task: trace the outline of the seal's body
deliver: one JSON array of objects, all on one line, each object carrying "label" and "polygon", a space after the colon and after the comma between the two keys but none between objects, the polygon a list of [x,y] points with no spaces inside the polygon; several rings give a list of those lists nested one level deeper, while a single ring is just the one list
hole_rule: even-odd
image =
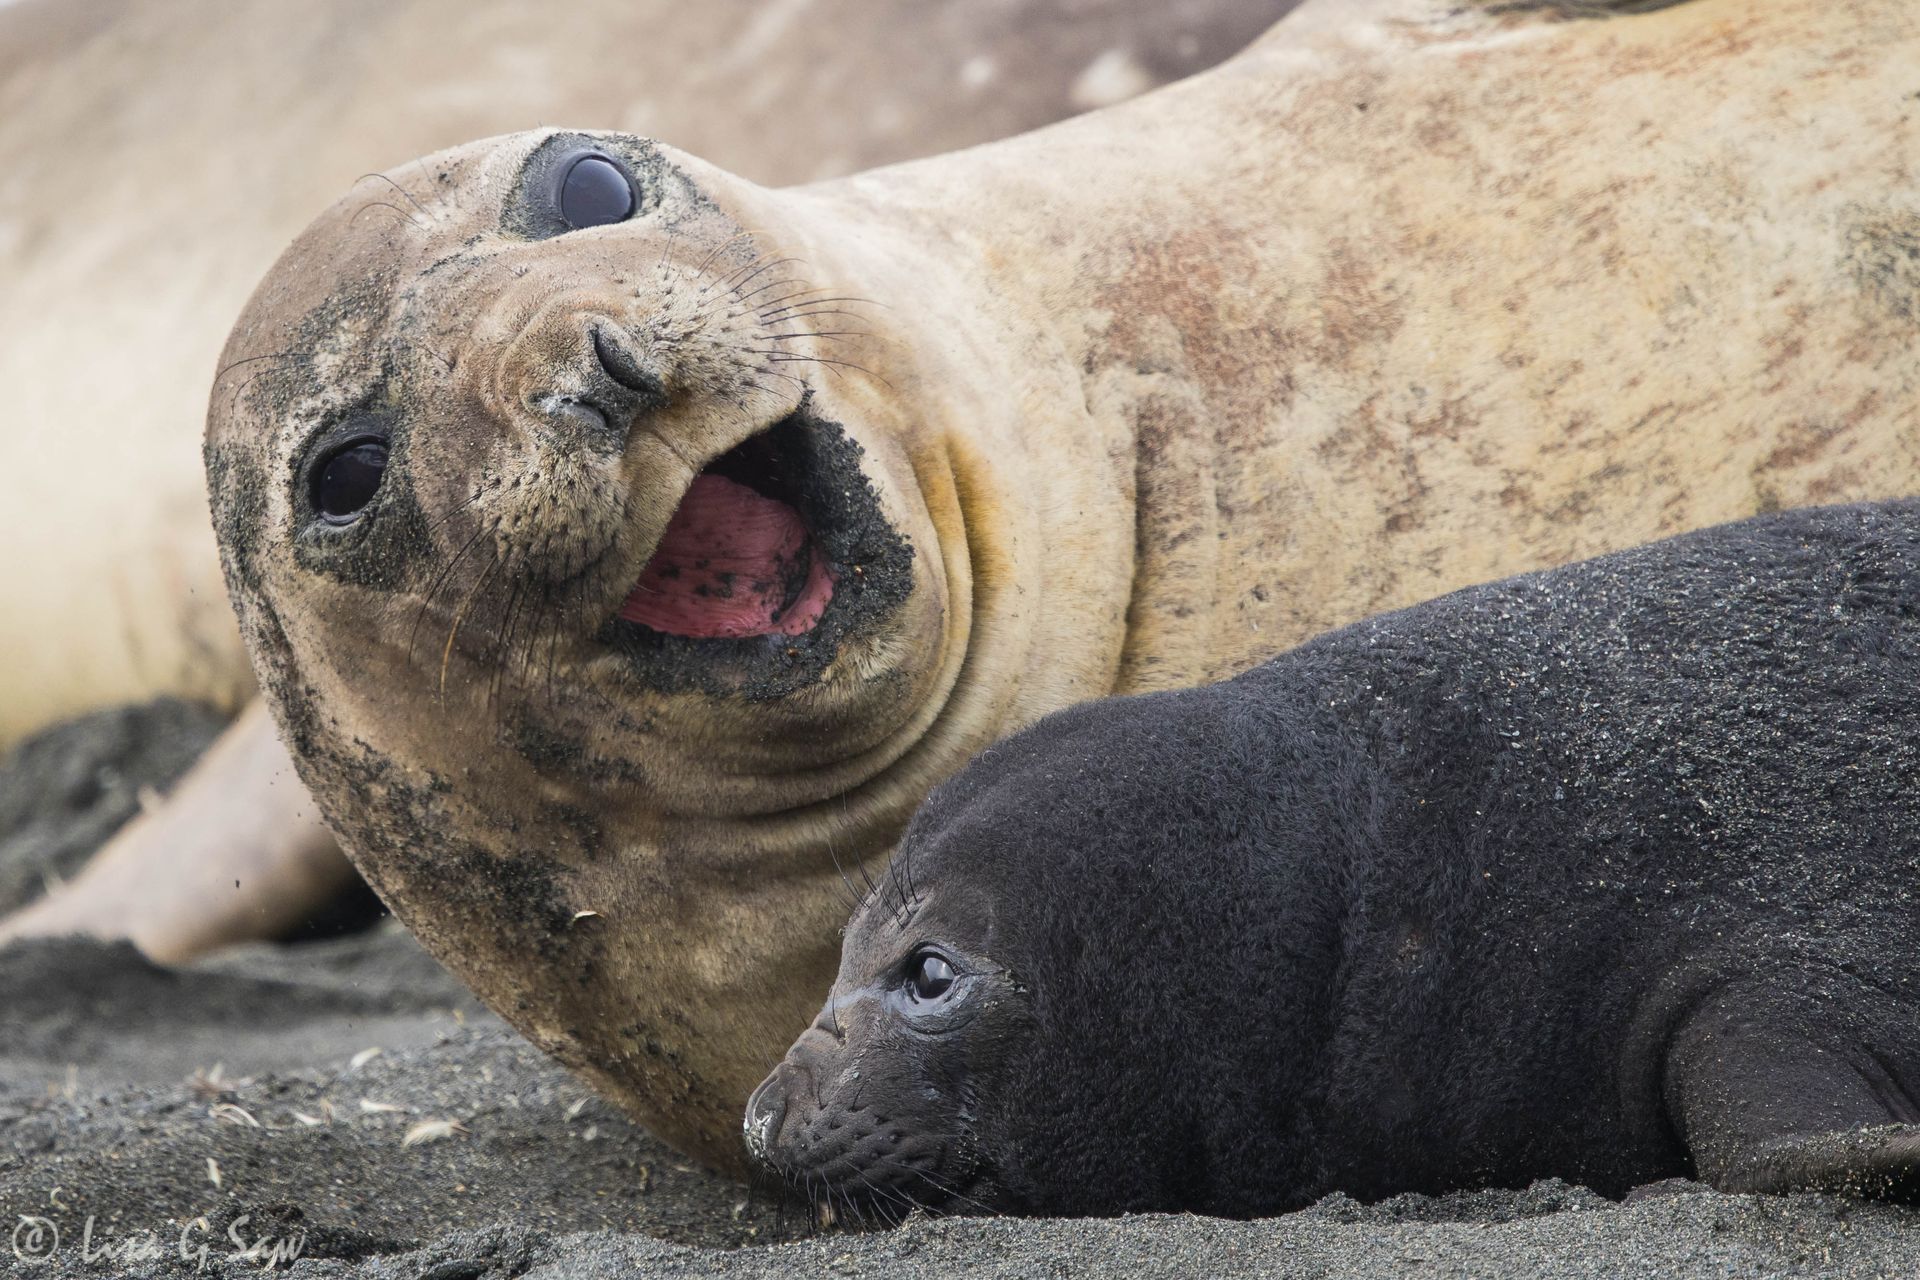
[{"label": "seal's body", "polygon": [[1250,1214],[1297,1206],[1335,1189],[1364,1197],[1561,1177],[1609,1192],[1692,1172],[1725,1189],[1920,1192],[1920,727],[1920,502],[1770,516],[1479,588],[1330,633],[1222,685],[1093,704],[1058,714],[995,748],[932,796],[849,929],[830,1005],[752,1100],[746,1130],[757,1155],[814,1196],[1073,1214],[1155,1209]]},{"label": "seal's body", "polygon": [[639,138],[549,131],[472,144],[358,189],[290,248],[238,324],[225,361],[260,359],[247,385],[214,398],[207,451],[218,538],[261,683],[327,819],[393,910],[495,1008],[670,1140],[715,1160],[737,1158],[737,1109],[831,976],[844,870],[883,859],[926,791],[994,740],[1076,700],[1217,680],[1323,629],[1460,586],[1783,505],[1920,490],[1911,255],[1920,212],[1884,175],[1920,170],[1909,79],[1920,39],[1900,2],[1693,0],[1652,13],[1564,23],[1530,6],[1334,0],[1306,4],[1243,56],[1193,80],[1016,140],[815,186],[769,192]]}]

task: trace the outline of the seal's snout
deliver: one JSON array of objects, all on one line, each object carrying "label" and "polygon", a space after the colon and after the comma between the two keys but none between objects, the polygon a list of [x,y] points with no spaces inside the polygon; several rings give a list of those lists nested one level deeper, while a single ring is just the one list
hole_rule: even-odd
[{"label": "seal's snout", "polygon": [[770,1175],[791,1182],[826,1169],[843,1172],[848,1157],[858,1149],[873,1117],[859,1101],[861,1073],[847,1059],[838,1040],[823,1042],[815,1027],[808,1029],[748,1098],[742,1122],[743,1137],[751,1162]]},{"label": "seal's snout", "polygon": [[[564,443],[584,445],[599,452],[616,454],[624,450],[636,419],[668,404],[666,379],[636,348],[634,340],[617,325],[604,319],[590,318],[579,324],[577,334],[528,341],[536,349],[529,365],[530,392],[526,402],[544,422],[547,430]],[[540,351],[543,347],[561,353],[557,356]]]},{"label": "seal's snout", "polygon": [[830,1203],[858,1218],[890,1219],[915,1206],[977,1205],[974,1165],[954,1089],[958,1067],[940,1053],[951,1054],[951,1043],[900,1034],[898,1013],[883,992],[869,988],[849,996],[836,990],[813,1025],[806,1028],[748,1100],[741,1124],[745,1148],[752,1165],[812,1203],[824,1190]]}]

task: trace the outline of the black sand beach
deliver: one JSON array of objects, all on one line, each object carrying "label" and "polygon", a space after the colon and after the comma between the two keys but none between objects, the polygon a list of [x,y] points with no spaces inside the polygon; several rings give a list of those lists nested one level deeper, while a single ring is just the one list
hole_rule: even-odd
[{"label": "black sand beach", "polygon": [[[11,1244],[0,1248],[0,1273],[56,1277],[253,1275],[270,1265],[296,1276],[450,1280],[629,1276],[1044,1276],[1130,1274],[1217,1276],[1904,1276],[1920,1274],[1920,1211],[1816,1196],[1725,1196],[1685,1182],[1648,1189],[1623,1205],[1562,1184],[1358,1205],[1338,1195],[1302,1212],[1254,1223],[1152,1215],[1110,1221],[914,1220],[890,1231],[809,1230],[804,1213],[693,1167],[631,1125],[485,1011],[392,923],[330,940],[255,947],[175,971],[150,965],[130,948],[74,940],[17,944],[0,952],[0,1197]],[[178,753],[138,750],[143,732],[177,734],[178,715],[117,717],[110,728],[19,753],[0,774],[0,848],[15,860],[82,846],[112,830],[96,809],[165,783],[179,769]]]}]

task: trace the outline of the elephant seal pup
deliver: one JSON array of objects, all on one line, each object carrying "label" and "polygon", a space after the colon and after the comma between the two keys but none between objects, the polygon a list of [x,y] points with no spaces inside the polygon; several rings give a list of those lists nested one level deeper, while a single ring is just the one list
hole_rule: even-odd
[{"label": "elephant seal pup", "polygon": [[1612,1194],[1669,1175],[1699,1176],[1725,1190],[1920,1194],[1920,790],[1920,502],[1769,516],[1462,592],[1325,635],[1231,681],[1199,689],[1104,701],[1060,713],[996,747],[934,793],[849,926],[829,1003],[749,1103],[745,1135],[757,1159],[818,1200],[882,1213],[916,1204],[1064,1215],[1183,1210],[1247,1216],[1297,1207],[1335,1190],[1367,1198],[1559,1177]]},{"label": "elephant seal pup", "polygon": [[738,1109],[832,978],[844,870],[884,859],[923,795],[989,743],[1077,700],[1217,680],[1325,628],[1462,585],[1786,504],[1920,491],[1908,238],[1920,219],[1883,175],[1920,169],[1909,82],[1920,40],[1901,3],[1707,0],[1596,22],[1412,0],[1305,4],[1240,59],[1144,98],[1012,141],[810,187],[770,192],[640,138],[553,131],[478,142],[392,174],[401,192],[357,190],[297,240],[248,306],[223,362],[259,362],[212,400],[207,456],[217,538],[263,690],[326,819],[392,909],[495,1009],[670,1141],[711,1160],[738,1160]]}]

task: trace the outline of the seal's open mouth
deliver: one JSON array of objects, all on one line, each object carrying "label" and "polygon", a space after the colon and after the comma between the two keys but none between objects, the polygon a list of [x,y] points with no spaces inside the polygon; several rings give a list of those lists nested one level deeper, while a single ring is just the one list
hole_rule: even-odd
[{"label": "seal's open mouth", "polygon": [[912,590],[911,549],[884,517],[877,493],[862,469],[863,451],[838,424],[818,418],[804,402],[800,409],[709,464],[691,483],[642,572],[599,637],[627,658],[650,687],[740,691],[756,697],[781,697],[813,679],[831,662],[843,639],[891,612]]},{"label": "seal's open mouth", "polygon": [[762,490],[768,479],[754,439],[696,476],[618,617],[666,634],[694,638],[801,635],[816,626],[835,592],[833,575],[799,511],[792,504]]}]

